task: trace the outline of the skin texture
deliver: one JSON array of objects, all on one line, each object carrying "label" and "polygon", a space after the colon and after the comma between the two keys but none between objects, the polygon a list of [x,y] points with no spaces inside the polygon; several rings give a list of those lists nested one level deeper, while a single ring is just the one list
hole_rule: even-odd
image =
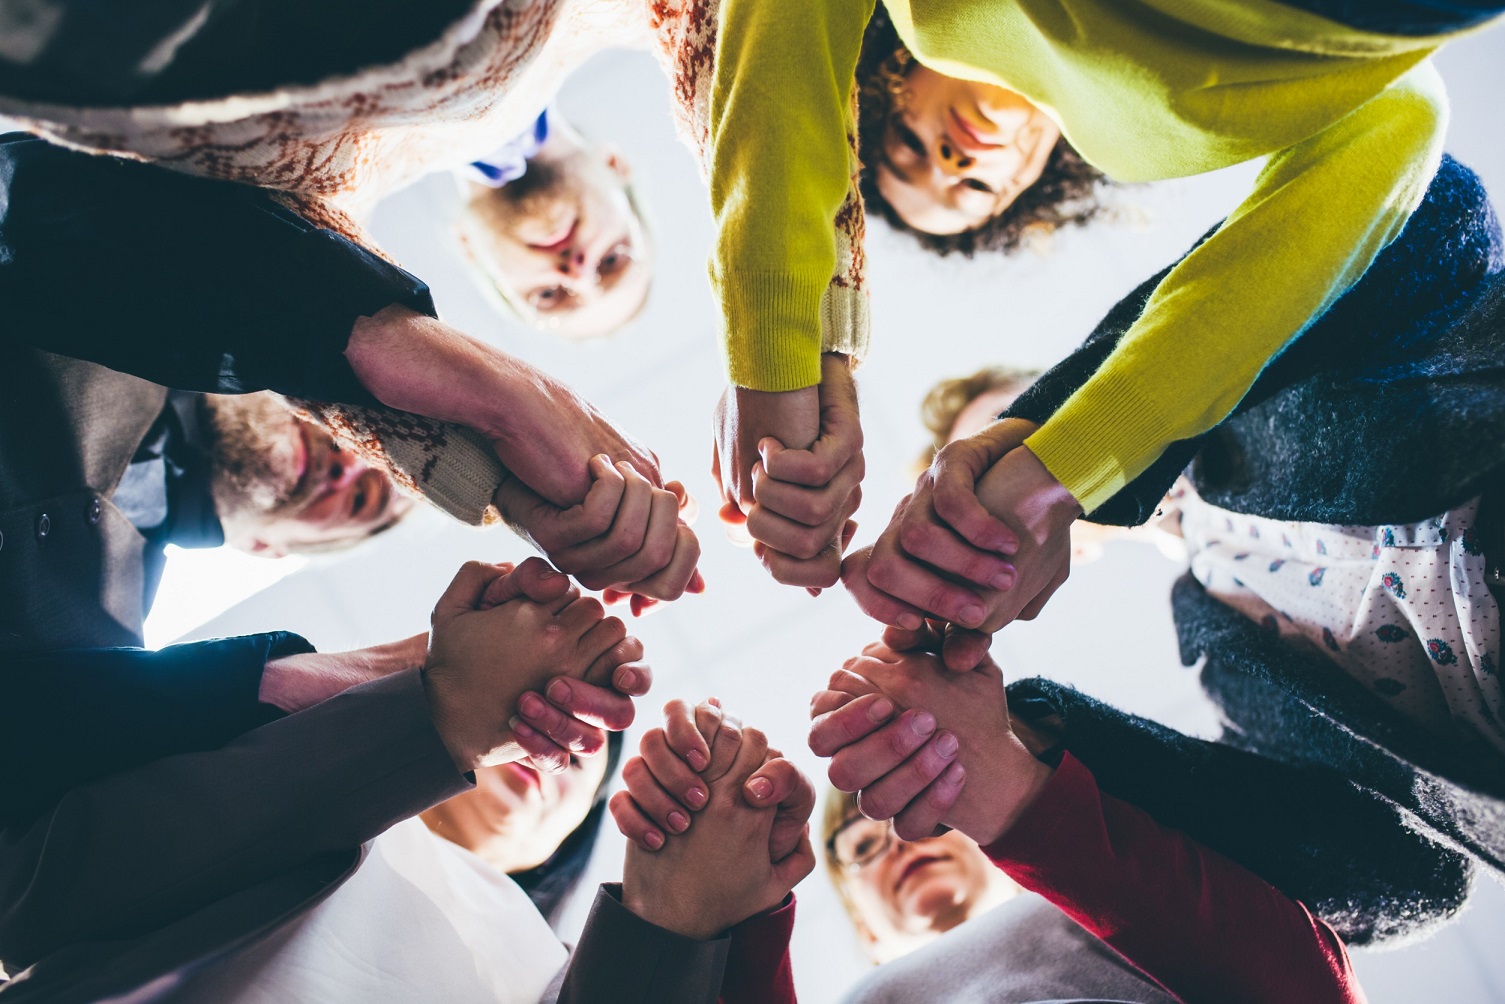
[{"label": "skin texture", "polygon": [[270,394],[206,397],[206,407],[216,434],[212,450],[211,489],[228,544],[245,552],[270,557],[353,544],[395,523],[414,508],[414,500],[396,491],[386,473],[372,468],[343,448],[323,429],[296,416]]},{"label": "skin texture", "polygon": [[520,761],[476,770],[476,787],[420,814],[430,831],[476,854],[505,872],[514,872],[536,867],[548,859],[565,839],[585,819],[605,778],[606,757],[573,758],[564,772],[548,774]]},{"label": "skin texture", "polygon": [[[564,577],[533,558],[516,569],[474,562],[465,564],[434,608],[428,655],[422,676],[435,727],[459,770],[463,772],[532,757],[536,765],[549,752],[541,749],[540,733],[515,714],[517,709],[540,718],[547,715],[546,702],[537,696],[558,676],[599,685],[611,679],[613,654],[625,640],[625,629],[617,618],[607,618],[597,600],[580,597]],[[595,748],[569,751],[594,754],[605,744],[598,731],[592,736],[566,738],[566,742],[590,742]],[[551,766],[562,770],[569,760],[567,754],[555,757]],[[587,680],[588,672],[605,667],[605,676]],[[554,591],[551,601],[530,598]]]},{"label": "skin texture", "polygon": [[823,357],[821,385],[780,394],[728,387],[716,409],[712,472],[722,496],[721,519],[730,526],[741,527],[754,543],[755,554],[778,582],[816,590],[836,584],[841,575],[841,556],[856,527],[849,519],[861,503],[861,481],[865,473],[857,396],[847,357],[829,352]]},{"label": "skin texture", "polygon": [[455,227],[464,250],[520,316],[532,326],[572,340],[613,334],[640,312],[646,300],[653,272],[652,247],[629,195],[630,170],[620,155],[608,146],[592,146],[555,115],[550,135],[522,177],[496,190],[473,184],[464,214]]},{"label": "skin texture", "polygon": [[935,652],[939,638],[891,633],[888,640],[926,646],[902,652],[883,642],[871,645],[831,677],[827,688],[812,699],[811,751],[830,760],[829,779],[840,790],[856,792],[864,816],[894,820],[895,833],[907,840],[927,836],[941,823],[960,830],[983,846],[997,840],[1027,808],[1053,771],[1035,758],[1011,726],[1000,670],[990,659],[968,673],[948,673]]},{"label": "skin texture", "polygon": [[881,144],[883,159],[876,167],[876,183],[883,196],[909,227],[940,236],[970,230],[1005,211],[1043,172],[1061,132],[1052,120],[1019,94],[998,86],[946,77],[916,63],[905,77],[900,113],[889,122]]},{"label": "skin texture", "polygon": [[[623,880],[623,905],[645,919],[690,938],[708,939],[747,918],[777,907],[814,867],[814,853],[809,839],[808,818],[814,803],[812,787],[793,766],[769,749],[765,735],[721,714],[719,707],[704,703],[692,713],[684,704],[671,705],[677,734],[706,728],[711,737],[693,745],[705,765],[699,772],[707,797],[694,825],[666,840],[639,842],[644,832],[653,832],[639,805],[665,793],[642,757],[634,757],[623,770],[628,789],[614,795],[609,807],[629,841]],[[650,731],[648,737],[667,741],[667,729]]]},{"label": "skin texture", "polygon": [[[891,834],[888,849],[862,867],[843,867],[840,882],[868,951],[880,963],[900,957],[1016,894],[1019,888],[988,860],[974,841],[954,829],[938,836],[906,841]],[[889,824],[854,815],[844,823],[837,842],[849,846],[877,840]]]},{"label": "skin texture", "polygon": [[1081,507],[1022,443],[1037,427],[1020,419],[995,422],[974,435],[947,445],[917,482],[915,492],[900,502],[890,523],[873,546],[850,554],[843,564],[843,580],[863,611],[886,624],[915,631],[928,616],[974,633],[949,636],[945,652],[947,666],[962,671],[975,667],[986,652],[987,637],[1015,619],[1033,619],[1070,573],[1071,525],[1081,513]]}]

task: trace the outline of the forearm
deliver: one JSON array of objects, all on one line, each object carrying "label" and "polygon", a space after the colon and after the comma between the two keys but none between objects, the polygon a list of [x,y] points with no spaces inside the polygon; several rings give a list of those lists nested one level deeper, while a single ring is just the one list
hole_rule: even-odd
[{"label": "forearm", "polygon": [[[723,311],[723,334],[733,384],[758,390],[787,391],[819,384],[824,296],[838,265],[837,215],[847,198],[852,171],[848,134],[852,129],[850,91],[863,32],[873,10],[873,0],[826,0],[812,4],[771,3],[760,0],[724,0],[721,7],[710,115],[710,183],[712,207],[718,230],[710,277]],[[828,348],[852,351],[852,346],[833,344]]]},{"label": "forearm", "polygon": [[1401,229],[1422,197],[1440,158],[1446,106],[1439,77],[1425,64],[1327,130],[1271,158],[1252,193],[1222,226],[1170,272],[1108,359],[1027,443],[1089,513],[1145,470],[1169,444],[1205,432],[1233,410],[1267,363],[1352,285]]},{"label": "forearm", "polygon": [[135,649],[77,650],[8,657],[0,681],[0,707],[6,717],[0,732],[0,758],[9,765],[0,784],[0,820],[7,824],[26,818],[70,789],[104,775],[132,769],[166,756],[215,749],[281,715],[261,694],[266,665],[312,652],[311,646],[297,635],[273,633],[170,646],[158,651]]},{"label": "forearm", "polygon": [[357,320],[397,303],[422,313],[434,309],[423,282],[332,231],[319,229],[276,203],[268,191],[196,178],[155,166],[65,150],[29,137],[0,142],[0,185],[5,199],[0,215],[0,294],[6,302],[8,335],[46,351],[87,359],[170,387],[204,392],[239,393],[268,389],[315,400],[368,405],[376,401],[351,371],[343,353]]},{"label": "forearm", "polygon": [[791,893],[784,903],[774,910],[750,918],[730,929],[731,944],[722,981],[719,1004],[794,1004],[797,1000],[789,951],[795,917],[795,896]]},{"label": "forearm", "polygon": [[76,788],[47,808],[35,821],[0,833],[0,944],[0,956],[24,965],[66,944],[131,936],[155,928],[322,855],[350,851],[396,823],[468,788],[436,733],[417,673],[403,673],[358,686],[315,707],[263,726],[217,750],[171,757]]},{"label": "forearm", "polygon": [[354,651],[335,653],[295,653],[268,662],[261,678],[259,701],[290,713],[309,707],[361,683],[406,670],[422,668],[427,653],[428,633],[424,632],[406,639]]},{"label": "forearm", "polygon": [[1269,1004],[1293,1000],[1355,1002],[1364,1000],[1340,938],[1300,905],[1241,867],[1176,831],[1161,826],[1141,810],[1100,793],[1091,773],[1067,753],[1047,788],[1003,836],[984,848],[991,859],[1025,887],[1043,895],[1187,1004],[1205,1001]]}]

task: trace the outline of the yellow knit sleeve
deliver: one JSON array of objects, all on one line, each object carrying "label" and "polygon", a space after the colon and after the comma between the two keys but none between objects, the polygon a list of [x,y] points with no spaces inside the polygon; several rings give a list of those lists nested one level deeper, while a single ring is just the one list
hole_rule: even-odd
[{"label": "yellow knit sleeve", "polygon": [[842,294],[838,256],[861,255],[841,229],[840,218],[851,203],[853,113],[851,99],[856,61],[875,0],[721,0],[709,125],[711,202],[717,234],[709,273],[722,313],[722,333],[730,379],[736,385],[766,391],[788,391],[819,384],[821,350],[860,351],[866,328],[865,300]]},{"label": "yellow knit sleeve", "polygon": [[1269,158],[1253,192],[1209,239],[1179,263],[1155,290],[1144,311],[1103,365],[1026,443],[1089,514],[1152,464],[1170,443],[1206,432],[1233,411],[1266,364],[1351,286],[1402,228],[1421,200],[1440,160],[1448,106],[1441,78],[1429,62],[1418,65],[1385,90],[1324,131]]}]

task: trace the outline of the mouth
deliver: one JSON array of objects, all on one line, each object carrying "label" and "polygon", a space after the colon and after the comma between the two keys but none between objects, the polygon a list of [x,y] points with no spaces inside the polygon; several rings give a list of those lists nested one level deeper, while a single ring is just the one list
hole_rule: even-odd
[{"label": "mouth", "polygon": [[939,856],[927,855],[913,858],[903,869],[896,884],[896,888],[901,887],[915,874],[924,868],[944,860]]},{"label": "mouth", "polygon": [[557,253],[565,249],[573,240],[579,227],[579,218],[575,217],[570,222],[568,226],[557,232],[542,242],[530,242],[528,247],[547,253]]},{"label": "mouth", "polygon": [[522,780],[536,791],[541,793],[542,783],[537,771],[519,762],[514,761],[504,765],[504,769],[509,771]]},{"label": "mouth", "polygon": [[956,145],[962,149],[975,154],[997,149],[1003,144],[988,141],[978,128],[952,108],[948,112],[955,131],[948,130],[948,135]]}]

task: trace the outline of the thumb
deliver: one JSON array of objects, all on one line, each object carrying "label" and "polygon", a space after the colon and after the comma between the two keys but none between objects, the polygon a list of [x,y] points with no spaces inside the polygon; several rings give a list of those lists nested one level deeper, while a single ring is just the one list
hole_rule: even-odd
[{"label": "thumb", "polygon": [[539,557],[530,557],[514,569],[509,567],[506,572],[489,584],[481,601],[482,608],[494,607],[519,598],[525,598],[535,602],[547,602],[560,598],[571,587],[569,578],[556,570]]},{"label": "thumb", "polygon": [[432,614],[432,622],[436,626],[457,616],[477,610],[489,586],[510,571],[510,566],[471,561],[462,565],[449,585],[437,601]]}]

